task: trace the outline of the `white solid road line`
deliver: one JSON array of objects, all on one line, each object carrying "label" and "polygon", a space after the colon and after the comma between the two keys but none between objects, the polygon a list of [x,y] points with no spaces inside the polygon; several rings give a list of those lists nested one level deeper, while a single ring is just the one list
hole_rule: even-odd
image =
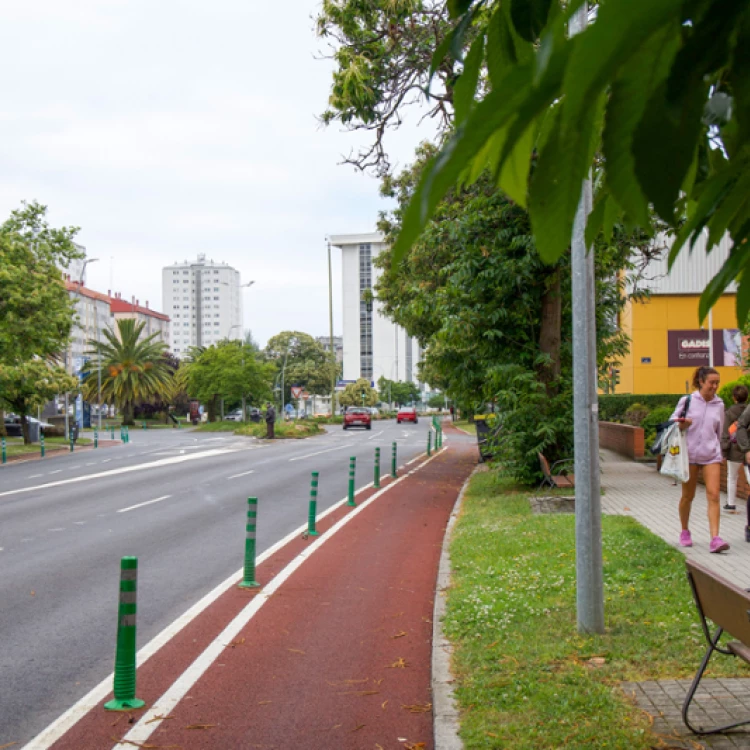
[{"label": "white solid road line", "polygon": [[135,505],[122,509],[118,510],[117,513],[122,513],[126,512],[158,502],[172,497],[171,495],[167,495],[158,498]]},{"label": "white solid road line", "polygon": [[56,470],[48,472],[48,474],[52,475],[53,474],[61,473],[62,469],[57,469],[59,470]]},{"label": "white solid road line", "polygon": [[249,475],[254,473],[254,470],[250,470],[245,472],[233,475],[228,477],[228,479],[232,479]]},{"label": "white solid road line", "polygon": [[[98,707],[112,690],[113,674],[110,674],[25,746],[22,750],[47,750],[83,717],[86,713]],[[218,585],[142,648],[136,655],[137,668],[141,666],[184,628],[205,610],[227,590],[238,583],[244,574],[244,568],[241,568]],[[298,538],[309,526],[305,523],[277,542],[257,557],[256,565],[260,565],[288,543]],[[345,497],[318,515],[318,521],[326,517],[348,502],[349,498]],[[371,482],[355,490],[357,495],[373,486]],[[32,542],[34,537],[20,540],[24,542]],[[106,514],[98,514],[101,518]]]},{"label": "white solid road line", "polygon": [[422,464],[377,492],[337,522],[322,536],[312,543],[273,578],[226,627],[215,639],[195,660],[172,685],[140,719],[136,725],[114,746],[112,750],[132,750],[133,745],[145,743],[162,722],[215,661],[225,652],[227,644],[232,642],[241,631],[260,609],[302,564],[354,518],[383,494],[433,460],[437,456],[433,456]]},{"label": "white solid road line", "polygon": [[341,450],[347,450],[350,446],[346,445],[327,449],[289,459],[290,462],[301,460],[312,457],[322,454],[334,451]]},{"label": "white solid road line", "polygon": [[382,431],[376,433],[370,437],[369,436],[368,440],[372,440],[376,438],[378,436],[383,434],[384,432],[384,430],[380,430]]},{"label": "white solid road line", "polygon": [[[95,479],[150,469],[183,462],[225,454],[234,451],[228,449],[212,449],[199,454],[193,454],[169,458],[142,464],[135,465],[68,479],[51,482],[42,485],[21,488],[0,493],[0,497],[30,492],[73,483],[88,481]],[[57,473],[62,470],[50,473]]]},{"label": "white solid road line", "polygon": [[26,477],[30,479],[34,478],[38,478],[44,475],[42,474],[34,474],[36,475],[31,475],[28,477]]}]

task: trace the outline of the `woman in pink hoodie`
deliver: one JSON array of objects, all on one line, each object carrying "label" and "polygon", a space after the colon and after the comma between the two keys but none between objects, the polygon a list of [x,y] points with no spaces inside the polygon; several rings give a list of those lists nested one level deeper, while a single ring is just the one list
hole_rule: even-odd
[{"label": "woman in pink hoodie", "polygon": [[681,430],[686,431],[687,449],[690,467],[689,480],[682,484],[682,493],[679,506],[679,512],[682,529],[680,537],[680,546],[692,547],[692,539],[688,526],[692,502],[695,496],[698,472],[701,467],[708,505],[708,518],[711,538],[709,552],[718,553],[729,549],[729,545],[719,537],[720,508],[719,504],[720,488],[720,471],[723,456],[720,443],[724,419],[724,403],[716,394],[720,380],[719,373],[711,367],[698,367],[693,376],[694,393],[680,400],[671,418],[678,422]]}]

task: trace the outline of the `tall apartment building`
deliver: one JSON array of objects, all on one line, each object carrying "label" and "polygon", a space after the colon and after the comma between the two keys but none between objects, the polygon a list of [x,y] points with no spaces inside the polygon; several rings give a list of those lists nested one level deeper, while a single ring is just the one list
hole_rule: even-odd
[{"label": "tall apartment building", "polygon": [[381,274],[381,270],[373,266],[373,260],[387,247],[383,236],[381,233],[334,235],[328,238],[332,246],[340,248],[342,252],[343,369],[343,379],[352,380],[362,377],[375,382],[382,376],[390,380],[417,382],[417,365],[421,358],[421,352],[417,341],[382,313],[380,303],[375,296],[368,302],[369,296]]},{"label": "tall apartment building", "polygon": [[[340,364],[343,362],[343,337],[333,335],[333,344],[336,362]],[[316,341],[321,344],[326,352],[330,353],[331,351],[330,336],[316,336]]]},{"label": "tall apartment building", "polygon": [[162,308],[172,318],[170,350],[177,355],[183,355],[192,346],[209,346],[225,339],[243,339],[242,301],[239,272],[226,264],[207,260],[205,254],[198,254],[196,261],[187,261],[164,267],[162,273]]}]

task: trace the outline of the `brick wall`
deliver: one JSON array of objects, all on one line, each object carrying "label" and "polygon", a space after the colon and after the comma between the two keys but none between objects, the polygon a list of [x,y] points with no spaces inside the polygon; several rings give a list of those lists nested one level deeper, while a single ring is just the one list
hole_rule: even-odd
[{"label": "brick wall", "polygon": [[644,428],[629,425],[607,422],[599,422],[599,439],[600,447],[612,450],[617,453],[633,459],[642,458],[644,454]]}]

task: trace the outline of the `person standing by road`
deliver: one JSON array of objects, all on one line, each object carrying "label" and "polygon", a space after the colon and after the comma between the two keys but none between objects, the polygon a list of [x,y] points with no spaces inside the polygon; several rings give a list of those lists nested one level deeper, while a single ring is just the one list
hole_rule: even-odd
[{"label": "person standing by road", "polygon": [[267,403],[266,406],[265,419],[267,430],[266,439],[275,439],[275,423],[276,415],[275,410],[271,403]]},{"label": "person standing by road", "polygon": [[720,472],[723,459],[720,442],[724,421],[724,403],[716,394],[721,379],[715,368],[703,366],[696,369],[693,376],[693,393],[680,399],[671,419],[678,423],[680,430],[685,431],[689,464],[689,480],[683,484],[679,508],[679,515],[682,529],[679,540],[680,546],[691,547],[693,543],[689,529],[689,521],[692,503],[695,495],[699,469],[701,470],[706,490],[710,534],[711,538],[709,552],[718,553],[729,549],[729,544],[719,537],[720,514]]},{"label": "person standing by road", "polygon": [[732,391],[733,405],[727,408],[725,412],[721,442],[722,452],[727,461],[727,502],[723,509],[732,511],[736,510],[736,504],[739,473],[742,469],[745,456],[737,441],[738,420],[747,407],[748,389],[742,385],[736,385]]},{"label": "person standing by road", "polygon": [[[750,406],[746,407],[737,421],[737,429],[736,433],[737,445],[743,454],[745,461],[744,469],[747,482],[750,486],[750,472],[747,467],[750,462],[750,436],[748,432],[750,424]],[[746,502],[747,516],[747,523],[745,527],[745,540],[750,543],[750,494]]]}]

